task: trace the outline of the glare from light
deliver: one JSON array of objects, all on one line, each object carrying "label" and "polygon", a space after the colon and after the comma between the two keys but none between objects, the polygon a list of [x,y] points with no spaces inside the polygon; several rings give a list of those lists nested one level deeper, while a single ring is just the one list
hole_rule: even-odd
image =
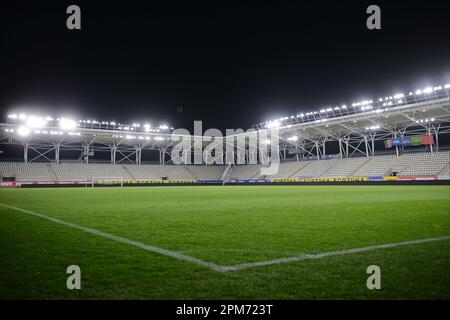
[{"label": "glare from light", "polygon": [[433,89],[432,87],[428,87],[422,90],[424,91],[422,92],[426,93],[430,93],[434,90]]},{"label": "glare from light", "polygon": [[420,90],[416,90],[415,94],[418,95],[422,94],[422,90],[418,89]]},{"label": "glare from light", "polygon": [[450,87],[450,82],[449,84],[445,84],[444,87],[445,89],[449,89]]},{"label": "glare from light", "polygon": [[160,125],[159,128],[159,129],[163,130],[167,130],[169,127],[167,125],[163,124],[164,125]]},{"label": "glare from light", "polygon": [[273,120],[275,121],[269,121],[268,125],[267,123],[267,128],[276,128],[280,127],[280,122],[277,120]]},{"label": "glare from light", "polygon": [[19,127],[17,131],[20,136],[26,136],[30,134],[30,129],[24,126],[20,127]]},{"label": "glare from light", "polygon": [[46,121],[44,118],[33,116],[29,116],[26,121],[26,125],[30,128],[41,128],[45,126],[47,122]]},{"label": "glare from light", "polygon": [[400,93],[395,95],[394,96],[395,99],[399,99],[405,96],[404,95],[403,93]]},{"label": "glare from light", "polygon": [[22,113],[22,114],[19,115],[19,119],[21,120],[25,120],[26,119],[26,115]]},{"label": "glare from light", "polygon": [[68,130],[76,128],[77,124],[74,120],[69,119],[65,118],[61,118],[60,120],[60,124],[59,124],[62,129]]}]

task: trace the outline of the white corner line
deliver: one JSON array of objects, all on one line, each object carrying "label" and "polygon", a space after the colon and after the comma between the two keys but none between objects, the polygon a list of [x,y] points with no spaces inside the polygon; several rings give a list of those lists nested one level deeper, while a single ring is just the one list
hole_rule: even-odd
[{"label": "white corner line", "polygon": [[161,248],[156,246],[143,244],[143,243],[107,233],[92,228],[86,227],[72,223],[56,218],[6,204],[0,203],[1,206],[27,214],[60,224],[71,228],[76,229],[95,235],[143,249],[147,251],[154,252],[180,260],[205,267],[218,272],[235,271],[255,267],[309,260],[319,259],[332,256],[336,256],[363,252],[367,252],[381,249],[432,242],[450,240],[450,236],[446,236],[413,240],[392,243],[388,243],[358,248],[347,249],[335,251],[311,254],[302,254],[294,256],[264,261],[258,261],[228,266],[216,264],[186,255],[182,253]]},{"label": "white corner line", "polygon": [[309,260],[320,259],[326,257],[344,255],[363,252],[367,252],[376,250],[380,249],[397,247],[409,245],[419,244],[438,241],[450,240],[450,236],[443,236],[441,237],[429,238],[414,240],[392,243],[388,243],[358,248],[347,249],[336,251],[319,253],[311,254],[302,254],[294,256],[266,261],[260,261],[240,264],[232,266],[224,266],[224,271],[234,271],[253,267],[257,267],[283,263],[296,262],[305,260]]},{"label": "white corner line", "polygon": [[158,253],[162,255],[169,256],[179,260],[199,265],[216,271],[223,272],[223,266],[219,265],[189,256],[182,253],[161,248],[156,246],[143,244],[143,243],[107,233],[91,228],[79,225],[72,223],[56,218],[24,209],[2,203],[0,203],[1,206],[43,219],[66,226],[71,228],[76,229],[95,235],[99,236],[118,242],[126,244],[143,249],[147,251]]}]

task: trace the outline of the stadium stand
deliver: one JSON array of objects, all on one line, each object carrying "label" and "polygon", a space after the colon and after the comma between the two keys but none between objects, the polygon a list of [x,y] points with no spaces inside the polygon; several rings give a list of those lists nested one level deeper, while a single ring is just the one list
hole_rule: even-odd
[{"label": "stadium stand", "polygon": [[198,165],[196,166],[187,166],[186,169],[192,173],[197,179],[210,179],[212,180],[221,178],[225,167],[223,166],[206,166]]},{"label": "stadium stand", "polygon": [[1,174],[2,177],[14,177],[18,181],[48,181],[57,180],[55,174],[52,169],[50,164],[42,163],[32,163],[10,162],[0,162]]},{"label": "stadium stand", "polygon": [[139,166],[133,165],[125,165],[124,168],[129,171],[132,176],[132,179],[141,180],[158,180],[162,178],[173,179],[196,179],[195,175],[190,172],[184,166],[166,165],[168,166],[154,165],[143,165]]},{"label": "stadium stand", "polygon": [[362,166],[351,175],[356,176],[364,176],[385,175],[389,175],[395,172],[402,175],[438,175],[450,161],[450,153],[447,151],[441,151],[433,154],[427,153],[416,153],[404,154],[398,158],[394,155],[384,156],[378,156],[371,158]]},{"label": "stadium stand", "polygon": [[297,172],[295,177],[305,177],[309,178],[311,177],[316,178],[320,177],[327,171],[331,168],[333,164],[333,160],[323,160],[319,161],[315,160],[309,160],[310,164],[304,167],[304,168]]},{"label": "stadium stand", "polygon": [[355,171],[369,161],[371,160],[365,157],[359,157],[361,158],[338,159],[331,159],[331,166],[321,177],[343,177],[352,176]]},{"label": "stadium stand", "polygon": [[243,165],[239,166],[236,166],[232,167],[232,170],[230,174],[230,178],[231,180],[236,179],[249,179],[258,178],[260,174],[260,170],[261,166],[259,165]]},{"label": "stadium stand", "polygon": [[100,177],[112,176],[115,177],[120,177],[124,179],[132,179],[132,177],[125,171],[121,165],[101,164],[87,164],[63,163],[58,165],[56,164],[52,164],[51,167],[54,171],[59,181],[79,181],[90,180],[93,176]]},{"label": "stadium stand", "polygon": [[[159,180],[163,178],[176,180],[191,179],[221,179],[226,166],[209,166],[147,165],[116,165],[95,163],[91,164],[77,163],[63,163],[59,164],[45,163],[0,162],[0,176],[5,177],[14,177],[18,181],[85,181],[90,180],[94,177],[119,177],[125,180]],[[406,176],[449,175],[450,152],[446,151],[432,153],[407,153],[398,157],[394,155],[384,155],[367,158],[366,157],[342,159],[314,160],[281,163],[277,174],[266,178],[317,178],[321,177],[382,176],[395,174]],[[260,165],[240,165],[232,167],[229,179],[255,179],[260,178]]]},{"label": "stadium stand", "polygon": [[295,177],[297,173],[298,172],[306,167],[306,166],[311,165],[312,161],[302,161],[298,162],[288,162],[280,164],[280,166],[278,172],[273,178],[288,178]]}]

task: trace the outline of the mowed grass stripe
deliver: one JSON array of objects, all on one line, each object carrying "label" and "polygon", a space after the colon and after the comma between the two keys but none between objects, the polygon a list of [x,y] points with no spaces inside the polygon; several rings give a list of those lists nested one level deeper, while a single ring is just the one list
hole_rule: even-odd
[{"label": "mowed grass stripe", "polygon": [[[450,234],[450,186],[275,186],[215,187],[176,187],[104,188],[0,189],[0,202],[139,242],[182,253],[223,266],[235,266],[241,264],[300,256],[302,252],[317,254],[337,251],[348,248],[360,248],[412,239],[435,238]],[[437,241],[350,254],[242,269],[236,272],[221,272],[127,245],[6,208],[1,206],[0,225],[2,236],[0,248],[0,298],[24,298],[179,299],[376,299],[383,298],[406,299],[448,299],[450,291],[450,241]],[[82,290],[75,292],[66,289],[66,266],[77,263],[82,269]],[[366,267],[373,264],[381,266],[383,280],[382,290],[375,291],[366,289]]]},{"label": "mowed grass stripe", "polygon": [[233,271],[276,264],[295,262],[306,260],[311,260],[334,256],[365,252],[408,245],[420,244],[430,242],[449,240],[450,236],[423,239],[411,240],[394,243],[387,243],[365,247],[340,250],[339,251],[325,252],[313,254],[305,254],[266,261],[258,261],[227,266],[217,264],[192,257],[179,252],[167,250],[156,246],[148,245],[132,240],[117,236],[94,229],[72,223],[42,214],[2,203],[0,203],[1,206],[30,215],[44,219],[75,229],[81,230],[88,233],[99,236],[118,242],[126,244],[149,251],[172,257],[176,259],[206,267],[219,272]]},{"label": "mowed grass stripe", "polygon": [[221,266],[208,262],[177,252],[168,250],[155,246],[145,244],[132,240],[114,235],[94,229],[72,223],[59,219],[42,214],[37,213],[32,211],[1,203],[0,204],[1,206],[30,215],[37,217],[75,229],[76,229],[95,235],[99,236],[118,242],[143,249],[149,251],[172,257],[176,259],[206,267],[216,271],[223,271]]}]

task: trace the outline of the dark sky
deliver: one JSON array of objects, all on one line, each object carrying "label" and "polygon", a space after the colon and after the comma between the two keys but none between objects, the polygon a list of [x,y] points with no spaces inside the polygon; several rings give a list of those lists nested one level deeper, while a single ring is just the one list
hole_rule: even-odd
[{"label": "dark sky", "polygon": [[[151,1],[73,1],[2,3],[1,14],[0,74],[1,78],[0,103],[3,119],[7,112],[22,108],[48,112],[55,116],[68,113],[79,118],[128,122],[148,120],[154,124],[165,122],[177,126],[176,106],[183,105],[182,126],[190,128],[194,119],[204,120],[204,128],[248,128],[252,124],[272,118],[314,110],[330,104],[350,103],[363,98],[377,98],[382,95],[450,81],[450,1],[374,1],[329,1],[256,2],[246,5],[224,1],[195,2]],[[78,4],[82,11],[82,31],[69,31],[66,27],[66,9],[69,4]],[[379,4],[382,14],[382,30],[371,31],[366,28],[366,9],[369,4]]]}]

